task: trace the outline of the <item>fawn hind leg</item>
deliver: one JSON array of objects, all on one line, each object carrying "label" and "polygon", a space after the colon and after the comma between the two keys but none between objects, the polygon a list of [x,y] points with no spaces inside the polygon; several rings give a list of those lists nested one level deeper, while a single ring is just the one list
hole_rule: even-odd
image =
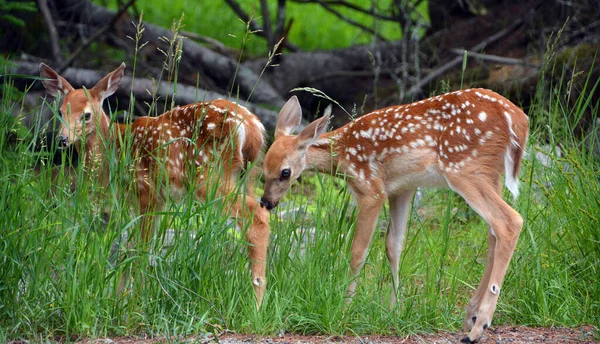
[{"label": "fawn hind leg", "polygon": [[[462,342],[476,342],[482,337],[484,330],[490,326],[497,303],[499,295],[505,275],[516,245],[523,223],[522,217],[503,200],[497,187],[497,183],[490,183],[489,177],[485,176],[478,179],[462,180],[458,178],[448,178],[451,188],[463,196],[467,203],[489,224],[489,235],[496,240],[490,240],[490,245],[495,244],[493,248],[489,248],[488,256],[494,256],[486,269],[480,285],[474,296],[474,301],[468,317],[475,318],[472,325],[468,324],[471,328],[469,333]],[[498,180],[499,176],[490,180]]]},{"label": "fawn hind leg", "polygon": [[407,190],[398,195],[389,197],[390,221],[387,232],[386,241],[386,252],[390,265],[392,276],[392,289],[390,297],[390,309],[393,308],[396,302],[399,285],[399,279],[398,272],[401,253],[402,252],[410,211],[412,198],[414,194],[415,190]]},{"label": "fawn hind leg", "polygon": [[[483,276],[480,283],[469,302],[467,308],[466,315],[463,322],[463,330],[468,333],[473,327],[477,319],[477,312],[481,303],[483,296],[487,290],[487,288],[494,263],[496,243],[496,238],[492,227],[488,225],[488,247],[487,260]],[[502,191],[502,186],[499,179],[496,188],[496,189],[500,195]]]}]

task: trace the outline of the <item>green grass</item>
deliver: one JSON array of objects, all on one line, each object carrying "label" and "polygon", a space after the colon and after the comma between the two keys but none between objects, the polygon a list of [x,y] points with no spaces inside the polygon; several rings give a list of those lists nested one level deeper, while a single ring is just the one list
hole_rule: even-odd
[{"label": "green grass", "polygon": [[[52,181],[52,165],[40,163],[45,154],[31,152],[31,144],[39,139],[40,130],[26,131],[9,113],[22,96],[5,82],[0,113],[0,340],[23,338],[34,341],[53,340],[58,336],[96,337],[145,334],[178,338],[185,335],[228,330],[268,335],[286,332],[309,334],[400,334],[460,329],[465,306],[483,271],[487,246],[487,226],[461,199],[447,190],[428,191],[412,214],[401,264],[401,301],[392,311],[387,310],[391,279],[385,253],[383,232],[378,230],[359,281],[358,293],[348,310],[344,311],[350,257],[349,248],[357,214],[343,181],[320,175],[308,176],[288,195],[278,211],[296,210],[285,217],[273,213],[267,293],[261,311],[255,311],[244,239],[223,214],[225,202],[212,194],[203,204],[188,198],[182,205],[167,208],[155,239],[148,244],[122,244],[115,254],[115,246],[126,229],[137,235],[140,219],[132,210],[122,187],[129,182],[128,156],[120,157],[111,171],[112,183],[105,189],[78,167],[76,188],[71,190],[65,167],[59,167],[58,179]],[[526,221],[504,285],[494,323],[539,326],[573,326],[600,323],[600,186],[597,136],[575,137],[562,127],[591,110],[596,121],[599,104],[589,101],[597,84],[588,83],[573,107],[556,91],[551,99],[537,99],[529,115],[533,118],[549,119],[533,125],[528,155],[523,164],[521,196],[514,205]],[[537,142],[561,143],[564,156],[551,158],[545,167],[535,156]],[[133,282],[125,294],[117,291],[122,276],[133,276]],[[176,228],[174,242],[163,250],[163,241],[170,228]],[[103,209],[111,210],[111,218],[103,225]],[[381,215],[381,228],[387,216]],[[115,157],[114,150],[105,154]]]}]

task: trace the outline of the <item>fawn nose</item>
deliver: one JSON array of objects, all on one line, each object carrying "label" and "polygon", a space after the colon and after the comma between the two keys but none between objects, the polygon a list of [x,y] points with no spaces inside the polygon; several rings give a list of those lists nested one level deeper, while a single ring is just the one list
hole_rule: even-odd
[{"label": "fawn nose", "polygon": [[58,148],[64,148],[68,147],[68,140],[66,136],[62,135],[59,135],[56,137],[57,143]]},{"label": "fawn nose", "polygon": [[272,202],[268,200],[263,197],[260,201],[260,205],[268,210],[270,210],[274,208],[276,204],[277,203],[272,203]]}]

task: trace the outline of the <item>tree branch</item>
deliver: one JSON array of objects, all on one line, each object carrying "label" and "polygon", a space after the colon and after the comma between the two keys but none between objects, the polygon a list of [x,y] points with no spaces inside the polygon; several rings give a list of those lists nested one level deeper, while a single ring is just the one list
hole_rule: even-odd
[{"label": "tree branch", "polygon": [[38,6],[41,13],[47,28],[50,41],[51,52],[52,54],[53,62],[58,63],[60,59],[60,48],[57,30],[48,6],[47,0],[37,0]]},{"label": "tree branch", "polygon": [[234,49],[228,47],[220,41],[211,37],[210,37],[187,31],[180,31],[180,35],[187,38],[209,45],[216,51],[219,53],[227,55],[233,55],[240,53]]},{"label": "tree branch", "polygon": [[344,16],[339,12],[334,9],[327,3],[321,0],[311,0],[311,2],[317,3],[321,5],[325,9],[340,19],[373,35],[382,41],[387,41],[385,38],[375,31],[365,26],[360,23],[353,20]]},{"label": "tree branch", "polygon": [[[230,7],[242,20],[250,25],[250,30],[255,31],[255,33],[264,38],[268,41],[269,39],[264,30],[263,27],[259,26],[253,19],[252,21],[250,17],[235,0],[224,0]],[[290,51],[296,52],[302,50],[298,46],[294,45],[288,42],[287,41],[286,46]]]},{"label": "tree branch", "polygon": [[273,31],[271,27],[271,23],[269,10],[267,0],[260,0],[263,19],[263,31],[267,41],[269,51],[270,50],[271,50],[275,44],[275,39],[273,35]]},{"label": "tree branch", "polygon": [[[282,106],[285,102],[279,93],[285,91],[275,90],[263,76],[239,64],[238,60],[215,52],[191,40],[182,40],[183,48],[178,72],[180,76],[194,80],[198,76],[209,79],[211,83],[222,90],[231,89],[231,83],[235,82],[234,88],[240,90],[240,97],[247,97],[252,95],[252,102],[269,104],[273,106]],[[114,17],[115,12],[94,4],[90,1],[74,0],[53,0],[64,9],[61,13],[61,19],[71,18],[77,24],[84,24],[93,29],[101,28]],[[170,42],[174,39],[172,30],[148,23],[147,23],[143,25],[143,36],[144,48],[138,52],[148,58],[163,62],[164,58],[159,51],[168,51]],[[133,49],[130,38],[140,34],[136,20],[125,14],[115,24],[115,29],[110,31],[110,36],[105,35],[107,43],[114,45],[118,42],[121,49],[123,40],[127,40],[129,44],[125,49]]]},{"label": "tree branch", "polygon": [[[421,91],[422,87],[437,78],[444,74],[448,71],[461,63],[463,58],[462,56],[458,56],[434,70],[411,87],[407,93],[407,97],[412,97]],[[517,20],[504,29],[486,38],[476,45],[472,47],[472,51],[479,51],[496,42],[502,39],[522,25],[524,23],[524,19],[522,18]],[[533,11],[526,17],[530,19],[535,12]]]},{"label": "tree branch", "polygon": [[312,3],[317,3],[330,5],[337,6],[342,6],[373,17],[379,19],[396,22],[399,19],[395,16],[389,16],[379,13],[378,13],[373,10],[366,9],[354,4],[347,1],[341,0],[325,0],[321,1],[315,0],[290,0],[297,3],[305,3],[303,4]]},{"label": "tree branch", "polygon": [[[279,37],[283,34],[285,29],[286,9],[286,0],[278,0],[277,14],[276,21],[275,32],[278,37]],[[286,41],[287,43],[287,38]]]},{"label": "tree branch", "polygon": [[[510,58],[493,55],[479,53],[471,51],[467,51],[468,56],[476,59],[488,61],[506,65],[521,65],[531,67],[538,67],[540,65],[532,64],[522,59]],[[464,53],[464,50],[458,49],[451,49],[451,53],[452,52],[462,57]]]},{"label": "tree branch", "polygon": [[93,42],[110,29],[111,29],[116,22],[127,10],[136,0],[129,0],[112,18],[109,23],[100,29],[95,32],[89,39],[85,41],[67,58],[65,62],[58,67],[56,71],[60,74],[69,66],[70,66],[78,55],[83,51]]},{"label": "tree branch", "polygon": [[[125,75],[122,79],[121,84],[115,93],[121,100],[128,99],[132,93],[135,98],[136,106],[146,102],[150,103],[154,101],[158,98],[163,100],[174,99],[175,103],[179,105],[188,104],[200,101],[218,99],[218,98],[229,99],[244,106],[257,115],[268,130],[274,130],[277,118],[277,113],[240,99],[231,98],[226,95],[207,90],[199,89],[195,87],[182,84],[178,84],[175,92],[173,83],[164,81],[158,82],[152,80]],[[71,83],[76,88],[86,85],[93,85],[104,76],[104,73],[93,70],[74,68],[68,68],[60,74]],[[13,61],[16,67],[9,67],[9,75],[30,75],[37,76],[39,73],[39,64],[30,62],[20,61]]]}]

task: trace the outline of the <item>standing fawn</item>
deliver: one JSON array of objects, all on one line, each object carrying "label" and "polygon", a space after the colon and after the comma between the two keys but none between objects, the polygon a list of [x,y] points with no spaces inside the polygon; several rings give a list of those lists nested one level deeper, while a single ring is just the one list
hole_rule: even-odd
[{"label": "standing fawn", "polygon": [[[106,153],[109,144],[116,145],[118,158],[123,149],[130,149],[134,184],[130,191],[135,197],[142,219],[141,232],[143,240],[148,241],[154,227],[154,213],[163,209],[167,200],[180,201],[187,192],[193,192],[198,200],[205,200],[208,185],[218,185],[218,196],[225,196],[233,192],[238,176],[248,165],[256,160],[264,144],[264,127],[256,116],[240,105],[224,100],[201,102],[176,108],[157,117],[140,117],[130,125],[112,124],[102,108],[103,101],[118,89],[124,72],[124,63],[101,80],[90,90],[75,89],[63,78],[42,62],[40,69],[43,84],[49,94],[56,96],[60,93],[64,93],[64,101],[60,109],[62,121],[57,139],[60,147],[74,145],[84,162],[87,171],[95,170],[103,185],[107,185],[111,158]],[[249,253],[252,281],[256,297],[256,306],[260,307],[266,286],[266,260],[269,237],[268,212],[258,205],[257,201],[246,192],[239,195],[233,203],[229,215],[251,222],[246,234],[249,245]],[[133,138],[129,148],[125,144],[126,134]],[[220,171],[213,167],[218,163],[222,164]]]},{"label": "standing fawn", "polygon": [[523,224],[522,217],[502,199],[501,175],[505,174],[505,184],[516,198],[518,191],[518,173],[528,134],[528,118],[522,110],[500,95],[486,89],[470,89],[449,93],[406,105],[392,106],[369,113],[332,132],[327,132],[329,111],[321,118],[312,122],[296,136],[290,134],[301,122],[301,109],[296,97],[292,97],[279,112],[275,135],[275,140],[266,154],[264,163],[265,191],[260,203],[269,210],[275,207],[292,182],[307,168],[334,175],[340,173],[348,176],[348,184],[356,198],[358,210],[357,223],[352,245],[351,269],[352,279],[347,291],[347,301],[351,300],[356,288],[356,277],[363,266],[379,214],[387,198],[389,203],[390,221],[386,239],[386,254],[391,265],[393,289],[389,307],[395,305],[398,286],[399,257],[402,251],[412,198],[417,187],[438,187],[447,186],[462,196],[467,202],[489,225],[488,236],[489,241],[488,262],[480,284],[468,305],[464,325],[465,331],[470,331],[463,341],[470,342],[479,340],[491,323],[505,274]]}]

